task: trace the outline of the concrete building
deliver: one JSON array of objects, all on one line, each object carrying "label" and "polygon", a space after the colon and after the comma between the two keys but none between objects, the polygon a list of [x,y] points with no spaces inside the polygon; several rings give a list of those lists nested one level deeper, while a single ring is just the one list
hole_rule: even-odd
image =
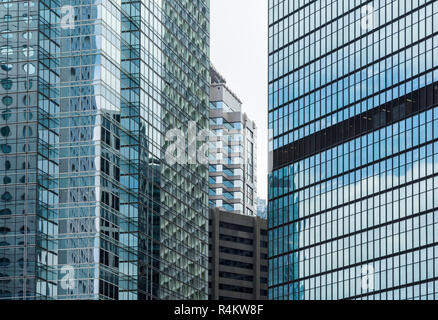
[{"label": "concrete building", "polygon": [[268,272],[267,249],[267,220],[256,217],[236,214],[216,209],[210,209],[209,231],[209,299],[214,300],[263,300],[267,299],[267,280]]},{"label": "concrete building", "polygon": [[5,0],[0,5],[0,200],[0,299],[136,300],[165,299],[207,299],[208,273],[207,243],[208,239],[208,166],[199,164],[171,165],[163,157],[170,142],[165,141],[165,133],[176,127],[186,133],[190,122],[196,122],[198,131],[208,129],[209,75],[209,1],[170,0],[152,1],[89,1]]},{"label": "concrete building", "polygon": [[269,195],[268,202],[269,250],[269,298],[275,300],[434,300],[438,299],[438,162],[438,1],[287,1],[269,0],[269,151]]},{"label": "concrete building", "polygon": [[256,172],[256,145],[257,129],[255,123],[249,119],[247,115],[241,111],[241,101],[226,85],[226,80],[211,65],[210,70],[211,83],[210,92],[210,108],[209,112],[210,128],[214,133],[216,138],[210,142],[209,193],[209,208],[219,208],[227,211],[251,216],[256,215],[256,187],[257,183]]}]

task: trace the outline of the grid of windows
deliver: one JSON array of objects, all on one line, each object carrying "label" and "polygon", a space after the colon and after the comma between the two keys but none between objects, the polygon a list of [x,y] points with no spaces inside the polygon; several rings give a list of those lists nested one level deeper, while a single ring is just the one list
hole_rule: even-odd
[{"label": "grid of windows", "polygon": [[[292,1],[270,0],[269,5],[269,150],[272,154],[272,170],[269,175],[269,298],[274,299],[342,299],[346,298],[369,299],[437,299],[435,281],[438,276],[437,260],[438,156],[438,3],[434,1]],[[363,278],[372,279],[372,286],[364,285]]]},{"label": "grid of windows", "polygon": [[[225,296],[239,298],[244,300],[251,299],[266,299],[267,279],[267,245],[263,245],[267,242],[266,226],[268,221],[255,217],[232,213],[211,208],[209,226],[210,226],[209,265],[209,294],[211,299],[220,299],[221,296]],[[245,291],[260,288],[263,292],[259,291],[259,289],[251,291]],[[245,289],[243,292],[241,288]]]},{"label": "grid of windows", "polygon": [[58,1],[1,1],[0,6],[0,207],[0,299],[34,299],[55,298],[57,293],[56,274],[57,251],[54,240],[57,233],[56,215],[53,209],[58,200],[55,179],[58,167],[57,156],[53,146],[58,142],[57,123],[51,119],[51,115],[59,110],[55,87],[59,84],[59,77],[55,69],[58,63],[54,56],[59,49],[59,44],[50,35],[51,25],[57,23],[58,16],[53,8]]},{"label": "grid of windows", "polygon": [[[343,30],[343,19],[336,19],[327,26],[316,29],[315,34],[296,39],[292,38],[286,48],[270,48],[270,61],[269,110],[274,111],[269,113],[270,143],[270,151],[291,143],[337,123],[388,102],[438,80],[438,13],[438,4],[434,1],[421,4],[417,1],[405,8],[400,5],[411,1],[394,1],[376,10],[374,24],[385,26],[365,34],[361,33],[350,39],[361,30],[361,10],[364,6],[360,6],[348,14],[357,31]],[[328,44],[320,47],[320,36],[327,33],[330,35],[321,41]],[[271,39],[282,38],[287,36],[280,34],[271,34]],[[336,38],[344,39],[336,45]],[[295,14],[286,19],[293,21]],[[355,2],[347,1],[351,5]]]}]

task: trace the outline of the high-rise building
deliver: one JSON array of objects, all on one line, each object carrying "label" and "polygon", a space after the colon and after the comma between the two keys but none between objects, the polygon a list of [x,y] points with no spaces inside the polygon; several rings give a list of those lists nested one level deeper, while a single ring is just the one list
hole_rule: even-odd
[{"label": "high-rise building", "polygon": [[269,239],[269,299],[438,299],[438,128],[438,1],[423,1],[269,0],[269,147],[270,163],[268,217]]},{"label": "high-rise building", "polygon": [[227,87],[225,79],[211,65],[210,70],[211,83],[210,92],[210,108],[209,113],[210,129],[214,135],[210,140],[209,151],[210,155],[209,164],[209,208],[219,208],[226,211],[253,216],[256,212],[257,161],[256,156],[257,129],[255,123],[249,119],[247,115],[241,111],[242,103],[234,93]]},{"label": "high-rise building", "polygon": [[11,299],[37,298],[72,299],[206,299],[208,279],[208,166],[200,164],[170,164],[165,161],[165,151],[171,141],[165,141],[166,131],[177,128],[187,133],[189,122],[196,122],[199,130],[208,129],[209,78],[209,1],[169,0],[151,1],[19,0],[0,3],[1,120],[0,165],[3,175],[0,190],[0,298]]},{"label": "high-rise building", "polygon": [[210,210],[209,251],[209,299],[214,300],[267,300],[268,289],[268,259],[267,252],[268,248],[267,225],[267,221],[258,217],[232,213],[215,208]]}]

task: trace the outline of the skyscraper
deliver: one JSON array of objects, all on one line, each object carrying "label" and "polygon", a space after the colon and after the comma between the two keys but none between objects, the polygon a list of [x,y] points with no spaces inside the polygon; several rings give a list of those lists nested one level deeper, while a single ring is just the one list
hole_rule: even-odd
[{"label": "skyscraper", "polygon": [[261,198],[257,197],[257,216],[263,219],[267,219],[267,207],[266,200]]},{"label": "skyscraper", "polygon": [[239,99],[226,85],[226,81],[212,65],[210,71],[211,82],[209,115],[210,129],[214,136],[210,138],[209,158],[209,208],[219,208],[226,211],[253,216],[257,214],[256,201],[257,187],[257,150],[257,126],[242,110],[242,103]]},{"label": "skyscraper", "polygon": [[1,28],[0,47],[0,114],[0,168],[1,172],[0,185],[0,299],[21,298],[49,298],[56,295],[57,282],[57,244],[55,240],[57,236],[56,205],[58,201],[56,184],[58,166],[56,147],[58,141],[57,122],[53,116],[59,109],[59,99],[57,86],[59,82],[57,54],[59,50],[59,44],[51,32],[51,24],[59,21],[57,12],[52,8],[58,6],[56,1],[3,1],[0,5],[0,24]]},{"label": "skyscraper", "polygon": [[321,0],[315,1],[269,0],[269,151],[270,159],[268,220],[269,238],[269,298],[276,299],[438,299],[438,116],[438,1],[373,1]]},{"label": "skyscraper", "polygon": [[0,226],[0,298],[111,299],[207,299],[208,184],[208,166],[199,164],[169,166],[164,157],[169,141],[164,140],[167,131],[176,128],[186,132],[189,121],[196,121],[199,131],[208,127],[209,79],[209,2],[181,0],[141,1],[34,1],[2,2],[0,23],[2,27],[1,56],[3,129],[0,166],[5,173]]}]

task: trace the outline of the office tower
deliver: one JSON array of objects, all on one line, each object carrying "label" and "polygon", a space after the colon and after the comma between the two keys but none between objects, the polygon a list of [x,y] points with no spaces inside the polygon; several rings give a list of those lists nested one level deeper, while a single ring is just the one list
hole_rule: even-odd
[{"label": "office tower", "polygon": [[31,299],[50,298],[56,295],[56,239],[57,231],[55,205],[57,201],[56,183],[57,165],[57,155],[54,147],[58,141],[57,124],[51,115],[57,112],[59,100],[56,94],[56,86],[59,80],[56,70],[58,62],[55,56],[59,47],[57,40],[50,37],[50,23],[56,23],[58,17],[52,7],[57,1],[3,1],[0,5],[1,28],[0,47],[0,171],[0,299]]},{"label": "office tower", "polygon": [[257,197],[257,216],[263,219],[267,219],[267,207],[266,200],[261,198]]},{"label": "office tower", "polygon": [[219,208],[226,211],[248,215],[256,215],[256,192],[257,179],[256,174],[257,166],[256,152],[257,132],[255,122],[251,121],[246,114],[241,111],[242,103],[234,93],[227,86],[225,80],[212,65],[210,71],[211,82],[210,93],[210,108],[209,113],[210,129],[214,136],[210,138],[209,155],[209,208]]},{"label": "office tower", "polygon": [[270,166],[268,216],[270,264],[269,295],[270,299],[438,299],[438,283],[434,281],[438,275],[438,107],[438,1],[326,1],[286,1],[270,0],[269,5],[269,88]]},{"label": "office tower", "polygon": [[[4,209],[1,219],[0,277],[2,298],[24,298],[24,291],[29,290],[28,298],[83,299],[207,299],[208,167],[200,164],[170,165],[164,157],[169,141],[165,140],[166,131],[177,128],[186,133],[189,121],[196,121],[199,131],[208,127],[209,67],[209,2],[181,0],[145,1],[62,1],[9,1],[1,3],[3,33],[1,38],[3,123],[8,123],[10,129],[4,129],[3,166],[5,174],[3,200]],[[15,174],[6,179],[6,170],[13,170]]]},{"label": "office tower", "polygon": [[209,256],[209,299],[214,300],[267,300],[267,280],[268,272],[267,248],[268,244],[267,231],[267,221],[256,216],[240,215],[214,208],[210,209]]}]

